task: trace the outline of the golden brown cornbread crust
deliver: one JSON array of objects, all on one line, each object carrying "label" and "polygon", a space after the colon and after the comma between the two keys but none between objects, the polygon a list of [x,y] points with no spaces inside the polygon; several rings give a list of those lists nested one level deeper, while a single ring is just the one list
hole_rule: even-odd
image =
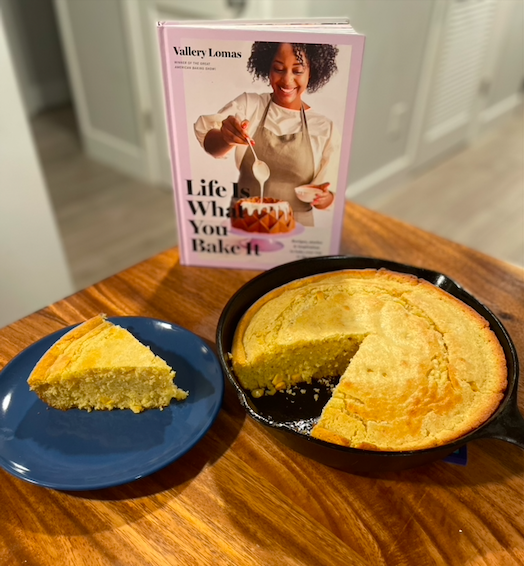
[{"label": "golden brown cornbread crust", "polygon": [[29,387],[45,402],[55,408],[64,410],[74,407],[89,410],[110,410],[114,408],[130,408],[136,413],[148,408],[161,408],[168,405],[173,398],[181,400],[187,397],[187,393],[174,385],[175,372],[160,358],[125,329],[106,320],[104,315],[98,315],[74,328],[57,341],[40,359],[28,379]]},{"label": "golden brown cornbread crust", "polygon": [[465,434],[483,423],[499,405],[507,384],[506,360],[501,346],[487,323],[477,312],[439,288],[415,277],[384,270],[342,270],[298,280],[268,293],[250,308],[240,322],[233,340],[232,367],[242,386],[258,395],[264,390],[270,394],[302,381],[311,382],[314,378],[343,375],[312,433],[314,437],[347,446],[379,450],[415,450],[444,444]]},{"label": "golden brown cornbread crust", "polygon": [[[68,348],[72,344],[92,332],[96,332],[101,330],[105,321],[103,315],[100,315],[88,320],[69,331],[46,352],[32,372],[28,380],[31,390],[47,382],[50,369],[56,363],[58,359]],[[66,359],[64,359],[62,365],[66,363]],[[57,371],[55,375],[59,375]]]}]

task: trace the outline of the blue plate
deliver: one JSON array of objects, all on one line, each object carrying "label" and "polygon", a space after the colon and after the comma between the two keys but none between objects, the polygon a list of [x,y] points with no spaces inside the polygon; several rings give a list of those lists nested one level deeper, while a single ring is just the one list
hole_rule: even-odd
[{"label": "blue plate", "polygon": [[94,490],[127,483],[151,474],[178,459],[198,443],[207,432],[218,415],[223,400],[224,382],[221,367],[213,351],[196,335],[174,324],[154,319],[138,317],[115,317],[107,319],[125,328],[175,369],[177,386],[189,392],[189,397],[181,402],[174,400],[163,410],[148,410],[136,415],[130,410],[94,411],[90,413],[75,409],[63,411],[50,408],[29,390],[27,380],[32,370],[45,351],[72,327],[62,329],[38,341],[19,354],[0,373],[0,466],[13,475],[32,483],[59,490]]}]

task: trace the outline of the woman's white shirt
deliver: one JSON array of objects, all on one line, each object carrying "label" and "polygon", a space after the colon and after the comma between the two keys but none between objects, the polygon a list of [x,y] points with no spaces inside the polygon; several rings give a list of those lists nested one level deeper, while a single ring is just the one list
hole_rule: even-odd
[{"label": "woman's white shirt", "polygon": [[[340,150],[340,136],[331,120],[309,108],[306,112],[307,125],[311,142],[315,165],[315,174],[312,184],[319,184],[330,181],[332,193],[336,191]],[[195,134],[202,147],[207,133],[212,129],[220,129],[224,119],[231,115],[235,116],[240,120],[249,120],[248,135],[253,136],[262,118],[271,96],[271,94],[243,93],[225,106],[216,114],[200,116],[194,125]],[[266,117],[265,126],[269,131],[279,136],[297,133],[301,130],[301,122],[300,111],[287,109],[271,103]],[[240,145],[235,147],[235,161],[238,169],[248,145]]]}]

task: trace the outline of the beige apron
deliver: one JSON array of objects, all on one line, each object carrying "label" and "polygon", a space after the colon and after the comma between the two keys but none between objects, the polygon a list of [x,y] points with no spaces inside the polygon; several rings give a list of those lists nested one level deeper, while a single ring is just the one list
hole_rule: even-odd
[{"label": "beige apron", "polygon": [[[304,107],[300,110],[302,129],[295,134],[279,136],[265,128],[265,123],[271,99],[265,110],[260,123],[255,133],[252,137],[255,142],[255,149],[258,159],[265,162],[270,170],[270,176],[264,187],[264,196],[289,202],[297,221],[306,226],[313,226],[313,214],[311,204],[300,201],[297,197],[294,189],[299,186],[311,183],[315,175],[314,164],[314,158],[309,135]],[[248,149],[242,159],[238,184],[240,189],[247,189],[250,196],[260,196],[260,185],[253,175],[252,166],[254,162],[253,152]]]}]

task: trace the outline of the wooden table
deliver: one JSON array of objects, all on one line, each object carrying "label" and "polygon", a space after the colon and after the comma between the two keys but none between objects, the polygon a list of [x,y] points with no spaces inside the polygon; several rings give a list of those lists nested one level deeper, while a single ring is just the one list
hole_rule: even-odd
[{"label": "wooden table", "polygon": [[[61,492],[33,485],[0,470],[0,565],[218,565],[281,566],[414,565],[507,566],[524,564],[524,451],[497,439],[471,442],[467,467],[441,462],[399,473],[358,476],[325,467],[288,449],[244,414],[231,387],[227,383],[224,403],[217,419],[205,438],[180,459],[152,475],[126,485],[89,492]],[[97,314],[145,316],[174,322],[214,344],[217,321],[230,296],[257,272],[180,267],[177,249],[171,249],[0,330],[0,368],[33,342],[54,331]],[[495,312],[508,329],[524,361],[524,270],[520,269],[360,207],[347,204],[342,252],[354,255],[383,258],[437,270],[455,279]],[[521,385],[519,404],[524,410]]]}]

